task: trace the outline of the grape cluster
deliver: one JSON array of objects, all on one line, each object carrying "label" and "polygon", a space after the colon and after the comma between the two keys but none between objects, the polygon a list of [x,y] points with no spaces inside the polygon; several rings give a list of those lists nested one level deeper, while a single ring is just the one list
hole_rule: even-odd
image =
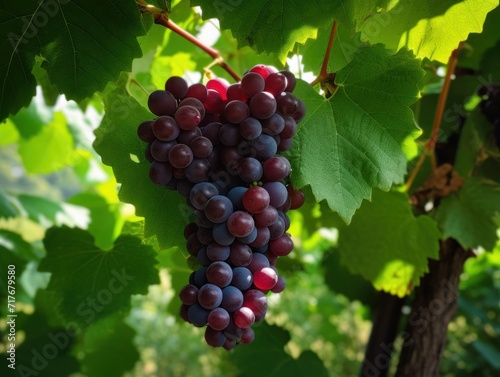
[{"label": "grape cluster", "polygon": [[276,153],[290,149],[299,121],[305,116],[305,104],[292,93],[295,86],[295,76],[288,71],[279,71],[274,67],[258,65],[246,72],[239,83],[231,84],[222,79],[211,79],[205,84],[188,85],[184,79],[174,76],[166,80],[165,89],[152,92],[148,100],[148,107],[158,118],[141,123],[138,128],[138,137],[147,143],[146,157],[150,163],[149,177],[154,183],[176,190],[186,198],[187,204],[194,210],[196,222],[186,225],[184,233],[190,263],[194,270],[187,285],[178,293],[182,303],[180,314],[183,319],[198,327],[206,326],[205,339],[208,345],[230,349],[238,343],[248,344],[255,339],[251,324],[263,320],[267,311],[267,292],[280,293],[285,287],[285,282],[275,267],[278,257],[289,255],[293,248],[293,242],[287,231],[291,223],[286,212],[300,207],[304,201],[304,194],[288,183],[291,167],[288,159]]},{"label": "grape cluster", "polygon": [[500,148],[500,83],[492,83],[488,85],[480,88],[478,94],[484,98],[480,104],[480,108],[482,112],[488,120],[494,127],[494,134],[497,146]]}]

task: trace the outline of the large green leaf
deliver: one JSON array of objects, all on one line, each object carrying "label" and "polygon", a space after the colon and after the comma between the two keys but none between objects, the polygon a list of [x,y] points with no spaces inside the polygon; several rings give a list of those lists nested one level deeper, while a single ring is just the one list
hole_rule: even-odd
[{"label": "large green leaf", "polygon": [[131,370],[139,359],[139,353],[134,344],[134,339],[136,332],[124,322],[122,317],[117,316],[113,316],[96,323],[89,327],[88,331],[84,334],[83,347],[85,355],[82,362],[82,368],[88,376],[97,377],[119,377],[123,376],[125,372]]},{"label": "large green leaf", "polygon": [[304,43],[310,38],[316,38],[319,29],[327,26],[330,20],[337,18],[352,28],[355,22],[364,18],[371,12],[376,2],[375,0],[359,2],[349,1],[316,0],[307,2],[286,2],[274,0],[240,1],[226,1],[196,0],[191,4],[201,6],[203,19],[218,18],[222,29],[230,29],[241,46],[249,45],[255,48],[257,52],[274,53],[283,62],[296,43]]},{"label": "large green leaf", "polygon": [[122,201],[133,204],[136,208],[136,215],[146,217],[145,236],[157,235],[160,247],[175,246],[185,248],[185,241],[183,237],[183,229],[187,222],[186,217],[186,210],[187,206],[180,195],[176,192],[156,185],[151,182],[148,175],[149,163],[144,157],[145,144],[137,137],[137,127],[142,121],[153,118],[152,114],[147,110],[139,105],[137,101],[131,97],[115,94],[105,98],[106,114],[99,128],[95,131],[96,137],[94,148],[101,156],[104,164],[112,166],[116,179],[121,185],[119,196]]},{"label": "large green leaf", "polygon": [[148,286],[159,282],[154,249],[149,246],[142,244],[140,238],[128,235],[122,235],[116,241],[112,250],[105,252],[96,247],[92,236],[84,230],[61,227],[63,228],[49,228],[44,239],[44,243],[47,253],[46,257],[40,262],[39,270],[52,273],[48,289],[56,293],[60,300],[60,311],[68,321],[74,321],[83,325],[88,325],[93,321],[130,307],[130,297],[134,294],[147,294]]},{"label": "large green leaf", "polygon": [[40,55],[44,60],[42,66],[48,73],[51,82],[70,99],[81,100],[104,88],[108,81],[115,80],[121,71],[130,69],[133,58],[140,56],[141,52],[136,37],[145,33],[145,29],[141,22],[141,15],[134,1],[90,0],[34,0],[16,1],[0,0],[0,34],[8,37],[0,45],[0,120],[4,119],[10,114],[14,114],[22,107],[27,105],[35,93],[36,81],[31,72],[35,63],[35,56]]},{"label": "large green leaf", "polygon": [[401,183],[406,172],[406,158],[401,147],[405,142],[418,136],[419,132],[414,125],[412,113],[408,106],[417,99],[418,90],[417,85],[423,74],[418,61],[407,51],[400,51],[397,55],[392,55],[380,45],[361,48],[350,63],[337,73],[336,82],[339,86],[333,98],[326,100],[307,84],[299,81],[294,93],[306,103],[307,113],[305,118],[301,123],[291,154],[293,169],[292,180],[297,188],[310,184],[317,201],[326,199],[330,207],[339,213],[344,220],[349,221],[363,199],[370,199],[372,187],[388,190],[394,183]]},{"label": "large green leaf", "polygon": [[240,346],[234,351],[233,359],[240,372],[240,376],[245,377],[258,376],[286,377],[293,376],[313,376],[324,377],[328,376],[328,372],[323,363],[315,353],[311,351],[305,351],[301,353],[298,359],[295,359],[286,352],[284,348],[290,339],[289,333],[285,330],[277,326],[269,325],[265,322],[260,325],[254,325],[255,339],[250,345]]},{"label": "large green leaf", "polygon": [[436,1],[430,0],[408,1],[399,0],[390,10],[385,9],[366,19],[361,26],[363,40],[373,43],[384,43],[386,47],[395,50],[405,47],[413,51],[418,58],[436,60],[443,63],[447,62],[452,51],[457,48],[460,42],[466,40],[469,34],[481,32],[487,13],[499,5],[499,0],[444,0]]},{"label": "large green leaf", "polygon": [[465,248],[474,248],[481,246],[487,250],[492,250],[498,238],[497,231],[497,226],[494,221],[494,216],[500,212],[500,185],[474,178],[469,178],[465,183],[460,190],[443,199],[435,214],[436,219],[443,230],[443,239],[450,237],[454,238]]},{"label": "large green leaf", "polygon": [[436,223],[427,216],[414,217],[407,195],[395,192],[385,193],[375,189],[372,202],[364,202],[349,226],[344,226],[340,229],[339,242],[339,250],[341,254],[341,261],[354,273],[358,273],[372,282],[375,288],[401,297],[410,292],[412,286],[417,286],[422,276],[428,271],[428,258],[438,259],[440,233]]}]

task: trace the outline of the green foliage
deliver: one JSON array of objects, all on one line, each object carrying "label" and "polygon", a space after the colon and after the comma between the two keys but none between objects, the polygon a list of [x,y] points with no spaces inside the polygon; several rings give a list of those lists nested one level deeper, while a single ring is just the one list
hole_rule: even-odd
[{"label": "green foliage", "polygon": [[494,215],[500,212],[500,185],[481,181],[480,179],[467,179],[462,189],[457,192],[442,200],[440,205],[435,214],[437,220],[443,230],[443,238],[451,237],[457,240],[465,249],[474,248],[481,246],[487,250],[492,250],[498,238],[497,231],[498,226],[493,219]]},{"label": "green foliage", "polygon": [[[240,75],[257,63],[289,67],[300,79],[294,93],[305,101],[307,112],[290,153],[293,185],[304,189],[308,200],[300,210],[289,212],[295,248],[289,257],[280,259],[276,267],[288,284],[280,295],[269,294],[266,322],[255,324],[256,340],[252,345],[240,345],[232,352],[205,346],[203,330],[184,323],[177,314],[181,303],[177,293],[189,280],[191,269],[187,266],[183,228],[192,218],[192,211],[177,193],[150,183],[144,145],[135,132],[142,121],[155,118],[147,109],[147,94],[163,86],[168,77],[179,74],[192,83],[218,76],[233,81],[229,74],[197,46],[160,25],[134,1],[31,0],[16,3],[0,0],[0,29],[7,38],[0,46],[0,120],[12,114],[0,128],[0,288],[5,292],[5,265],[16,265],[17,330],[20,334],[16,350],[18,371],[38,376],[63,377],[71,375],[165,377],[281,376],[312,375],[349,376],[357,374],[364,356],[379,289],[404,297],[428,270],[428,260],[438,258],[439,240],[452,236],[465,248],[494,250],[467,261],[461,280],[458,315],[449,327],[449,339],[441,372],[444,377],[496,376],[499,368],[498,319],[498,251],[500,156],[491,125],[477,108],[477,88],[499,79],[498,0],[393,1],[385,0],[344,0],[303,2],[220,0],[155,0],[149,2],[179,26],[218,50],[226,62]],[[401,187],[430,136],[439,94],[443,88],[443,70],[451,52],[466,38],[446,102],[435,155],[436,163],[451,162],[466,184],[445,198],[427,197],[421,201]],[[432,171],[427,159],[411,187],[419,188]],[[45,348],[54,346],[58,354],[39,370]],[[323,60],[335,19],[338,25],[327,63]],[[328,87],[308,84],[319,74],[329,73]]]},{"label": "green foliage", "polygon": [[440,233],[435,222],[426,216],[414,217],[407,196],[396,192],[384,193],[380,191],[375,191],[371,203],[365,202],[354,217],[351,224],[340,229],[339,244],[339,249],[341,260],[352,272],[358,273],[373,283],[374,287],[378,290],[383,290],[401,297],[409,293],[413,287],[419,284],[420,279],[428,270],[428,258],[438,259],[439,241]]},{"label": "green foliage", "polygon": [[60,300],[60,311],[68,321],[74,321],[83,325],[88,325],[93,321],[119,311],[124,311],[130,307],[130,295],[135,294],[145,294],[149,285],[159,282],[155,266],[155,254],[151,247],[142,244],[139,238],[127,235],[120,236],[116,241],[112,250],[105,252],[94,246],[94,238],[83,230],[64,227],[49,229],[44,239],[44,245],[48,253],[40,264],[39,270],[52,273],[48,289],[56,292]]},{"label": "green foliage", "polygon": [[391,55],[381,46],[361,48],[351,63],[338,72],[335,81],[339,87],[332,99],[326,100],[313,89],[304,83],[299,82],[296,93],[306,104],[308,112],[300,127],[294,147],[291,153],[293,166],[301,168],[291,176],[296,188],[310,184],[315,197],[319,201],[325,199],[333,210],[338,212],[345,221],[349,221],[364,199],[370,199],[372,187],[377,187],[387,191],[394,183],[402,183],[406,170],[406,159],[401,147],[408,139],[415,138],[418,134],[413,122],[411,110],[407,107],[417,99],[417,86],[422,76],[422,72],[417,61],[408,52],[402,51],[395,55]]},{"label": "green foliage", "polygon": [[[305,351],[301,353],[299,357],[295,359],[285,352],[284,348],[290,339],[290,334],[279,327],[263,323],[259,326],[255,326],[255,341],[246,347],[242,347],[235,350],[234,358],[243,376],[265,375],[269,376],[284,377],[292,375],[303,375],[310,374],[316,376],[328,376],[327,371],[318,356],[310,351]],[[254,362],[259,359],[258,363]]]},{"label": "green foliage", "polygon": [[[318,29],[326,25],[337,7],[332,1],[324,0],[316,0],[311,3],[300,2],[286,3],[270,0],[261,0],[249,2],[241,1],[234,2],[224,1],[217,1],[198,0],[192,1],[192,5],[201,6],[203,19],[218,18],[222,29],[230,29],[241,46],[250,46],[255,48],[257,52],[273,53],[284,63],[289,51],[292,51],[296,43],[305,43],[307,39],[316,37]],[[317,12],[320,8],[322,12]]]},{"label": "green foliage", "polygon": [[108,0],[102,1],[54,1],[40,2],[31,0],[13,3],[6,1],[0,2],[0,16],[1,34],[9,38],[0,47],[0,65],[4,68],[0,77],[0,101],[1,105],[0,119],[4,119],[10,114],[14,114],[23,106],[28,105],[35,92],[36,81],[31,73],[37,54],[43,58],[42,68],[46,70],[52,83],[70,99],[81,100],[104,88],[108,81],[115,80],[121,71],[130,69],[131,60],[141,54],[136,37],[145,33],[140,14],[133,1],[116,2]]},{"label": "green foliage", "polygon": [[144,157],[145,144],[137,137],[137,128],[142,121],[153,118],[152,114],[141,106],[131,97],[113,93],[105,99],[106,113],[99,128],[96,132],[95,149],[101,156],[104,163],[113,167],[113,171],[117,180],[121,185],[119,196],[122,201],[133,204],[136,209],[136,214],[146,218],[145,229],[145,236],[156,235],[161,248],[175,246],[185,248],[182,232],[190,212],[186,205],[182,202],[179,194],[164,187],[156,186],[149,181],[148,172],[149,163]]},{"label": "green foliage", "polygon": [[390,9],[384,9],[366,20],[361,27],[362,33],[362,39],[371,43],[383,43],[386,47],[396,51],[404,47],[413,51],[416,56],[421,59],[425,58],[438,61],[442,63],[447,63],[451,52],[458,47],[459,42],[466,40],[469,34],[481,32],[487,13],[499,5],[498,0],[477,1],[473,0],[448,0],[436,2],[429,0],[423,0],[418,2],[411,2],[399,1]]}]

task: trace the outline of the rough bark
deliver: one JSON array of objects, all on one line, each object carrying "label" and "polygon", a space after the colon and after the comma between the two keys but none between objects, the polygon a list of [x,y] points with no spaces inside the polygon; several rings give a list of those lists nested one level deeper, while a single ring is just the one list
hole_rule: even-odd
[{"label": "rough bark", "polygon": [[394,345],[394,341],[397,334],[401,313],[401,309],[404,302],[404,299],[389,294],[384,292],[380,292],[377,302],[377,306],[373,318],[373,323],[369,341],[365,353],[365,358],[362,364],[359,377],[366,377],[370,376],[385,377],[389,371]]},{"label": "rough bark", "polygon": [[420,286],[416,289],[415,298],[405,331],[402,335],[404,341],[395,377],[438,377],[441,358],[446,344],[447,328],[455,313],[457,304],[459,278],[466,260],[473,253],[463,249],[454,239],[449,239],[441,243],[439,261],[433,260],[429,262],[429,272],[421,281]]}]

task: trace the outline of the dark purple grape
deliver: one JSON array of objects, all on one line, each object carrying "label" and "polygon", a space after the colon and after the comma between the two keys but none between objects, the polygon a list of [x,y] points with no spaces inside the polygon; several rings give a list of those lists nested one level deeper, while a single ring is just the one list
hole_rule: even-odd
[{"label": "dark purple grape", "polygon": [[190,323],[197,327],[202,327],[206,325],[208,321],[209,310],[203,308],[200,304],[196,303],[192,305],[191,305],[188,310],[188,318]]},{"label": "dark purple grape", "polygon": [[286,151],[290,149],[293,143],[293,138],[289,138],[291,139],[282,139],[279,144],[277,150],[283,152],[281,151]]},{"label": "dark purple grape", "polygon": [[264,246],[268,244],[270,240],[270,232],[268,227],[258,227],[260,228],[256,228],[256,230],[257,234],[255,238],[249,245],[253,248],[259,248]]},{"label": "dark purple grape", "polygon": [[276,154],[278,149],[276,142],[272,136],[264,134],[261,134],[259,137],[251,141],[251,147],[252,155],[259,160],[265,160],[272,157]]},{"label": "dark purple grape", "polygon": [[262,164],[256,159],[252,157],[245,157],[239,164],[239,177],[244,181],[250,183],[257,182],[261,179],[263,172]]},{"label": "dark purple grape", "polygon": [[270,241],[269,244],[269,248],[272,253],[279,257],[288,255],[293,249],[294,245],[293,241],[289,235],[285,233],[286,234],[284,234],[278,238]]},{"label": "dark purple grape", "polygon": [[248,188],[242,186],[238,186],[233,188],[228,192],[227,196],[231,201],[233,205],[233,209],[237,210],[241,210],[244,209],[243,205],[242,198],[244,194],[248,189]]},{"label": "dark purple grape", "polygon": [[213,236],[215,241],[221,245],[227,246],[232,244],[231,243],[235,241],[235,236],[230,233],[226,225],[226,223],[223,223],[219,224],[215,224],[213,227]]},{"label": "dark purple grape", "polygon": [[201,121],[201,116],[199,111],[193,106],[185,105],[186,106],[179,107],[175,113],[175,120],[178,126],[182,129],[187,130],[191,130],[195,128]]},{"label": "dark purple grape", "polygon": [[166,141],[172,141],[176,139],[180,133],[180,129],[175,121],[172,117],[168,116],[162,116],[157,118],[152,126],[152,130],[154,134],[159,140]]},{"label": "dark purple grape", "polygon": [[234,242],[230,247],[230,259],[231,263],[235,266],[248,266],[251,262],[253,257],[252,250],[248,245],[238,242]]},{"label": "dark purple grape", "polygon": [[225,335],[224,335],[222,331],[218,331],[208,326],[205,331],[205,340],[207,344],[213,347],[222,347],[225,343],[227,339]]},{"label": "dark purple grape", "polygon": [[149,176],[152,182],[158,185],[162,185],[163,186],[169,183],[172,178],[172,166],[167,162],[161,162],[153,161],[150,166],[149,171]]},{"label": "dark purple grape", "polygon": [[155,161],[155,160],[151,153],[151,147],[152,143],[148,143],[144,152],[144,155],[147,161],[151,163],[151,162]]},{"label": "dark purple grape", "polygon": [[152,129],[154,122],[155,121],[149,120],[142,122],[138,127],[137,132],[138,136],[142,141],[150,143],[154,141],[156,139],[155,134],[154,134]]},{"label": "dark purple grape", "polygon": [[257,119],[252,117],[248,117],[240,123],[238,127],[239,129],[240,135],[244,138],[248,140],[252,140],[258,137],[262,132],[262,126],[261,122]]},{"label": "dark purple grape", "polygon": [[247,244],[251,244],[257,237],[257,231],[256,227],[254,227],[251,232],[251,233],[246,236],[242,237],[237,237],[237,240],[242,243]]},{"label": "dark purple grape", "polygon": [[296,134],[297,130],[297,123],[291,116],[288,116],[284,117],[285,122],[285,126],[281,132],[280,137],[282,140],[291,138]]},{"label": "dark purple grape", "polygon": [[265,88],[264,90],[270,93],[274,96],[278,95],[286,89],[288,85],[288,81],[286,76],[282,73],[281,72],[277,72],[269,75],[265,80]]},{"label": "dark purple grape", "polygon": [[196,232],[197,239],[204,245],[208,245],[214,242],[212,233],[211,229],[200,227],[199,226]]},{"label": "dark purple grape", "polygon": [[181,129],[177,139],[177,142],[180,144],[190,145],[191,142],[196,138],[202,136],[202,134],[200,128],[196,127],[194,129],[190,130],[183,130]]},{"label": "dark purple grape", "polygon": [[203,266],[207,267],[211,264],[211,260],[207,257],[206,251],[206,247],[202,247],[198,252],[196,258],[201,266]]},{"label": "dark purple grape", "polygon": [[230,85],[227,89],[227,99],[228,101],[237,100],[246,101],[246,99],[245,95],[244,95],[241,87],[241,83],[235,83]]},{"label": "dark purple grape", "polygon": [[256,94],[251,98],[249,106],[252,116],[258,119],[266,119],[272,116],[276,111],[277,107],[277,103],[275,97],[271,94],[267,92],[261,92]]},{"label": "dark purple grape", "polygon": [[222,261],[216,261],[211,264],[207,269],[206,274],[207,280],[211,283],[216,285],[219,287],[225,287],[229,285],[232,279],[233,275],[232,268],[226,263]]},{"label": "dark purple grape", "polygon": [[263,163],[263,175],[267,180],[271,181],[276,182],[280,181],[284,179],[289,175],[291,170],[291,166],[287,158],[280,156],[276,156],[268,159]]},{"label": "dark purple grape", "polygon": [[[221,304],[223,296],[221,288],[219,286],[209,283],[207,283],[200,288],[198,292],[198,303],[206,309],[213,309],[217,307]],[[208,268],[207,271],[208,273]]]},{"label": "dark purple grape", "polygon": [[256,317],[260,317],[261,315],[266,313],[267,309],[267,298],[265,294],[259,290],[251,289],[244,294],[244,298],[243,303],[244,306],[249,308],[255,313]]},{"label": "dark purple grape", "polygon": [[183,144],[177,144],[170,149],[168,154],[168,158],[173,167],[180,169],[186,168],[193,160],[194,156],[191,150],[187,145]]},{"label": "dark purple grape", "polygon": [[179,100],[185,97],[186,94],[188,89],[188,85],[186,81],[182,77],[176,76],[170,76],[172,77],[168,78],[165,84],[165,90],[170,92],[175,98]]},{"label": "dark purple grape", "polygon": [[294,74],[289,71],[285,70],[281,70],[283,71],[279,71],[287,78],[287,85],[284,91],[287,92],[293,92],[294,89],[296,85],[296,79],[294,75]]},{"label": "dark purple grape", "polygon": [[219,136],[219,131],[223,124],[219,122],[212,122],[201,128],[202,134],[202,135],[209,139],[212,143],[215,146],[219,144],[220,143]]},{"label": "dark purple grape", "polygon": [[203,136],[199,136],[192,140],[190,144],[189,145],[195,157],[200,158],[206,158],[210,156],[213,150],[213,146],[211,141],[207,138]]},{"label": "dark purple grape", "polygon": [[270,266],[269,261],[263,254],[259,253],[254,253],[253,256],[252,261],[247,267],[252,273],[265,267],[269,267]]},{"label": "dark purple grape", "polygon": [[290,209],[294,210],[299,208],[304,204],[305,200],[305,196],[303,191],[299,189],[295,190],[291,184],[287,186],[287,188],[288,194],[291,202],[290,205]]},{"label": "dark purple grape", "polygon": [[203,159],[195,158],[184,170],[186,178],[193,183],[197,183],[205,181],[208,179],[210,172],[210,164],[207,159]]},{"label": "dark purple grape", "polygon": [[220,307],[226,310],[231,313],[239,309],[243,305],[243,301],[244,297],[240,289],[234,286],[230,285],[222,289],[223,297]]},{"label": "dark purple grape", "polygon": [[242,291],[245,291],[250,288],[253,282],[253,279],[252,274],[248,268],[244,267],[235,267],[233,270],[233,278],[231,282],[231,285],[237,288]]},{"label": "dark purple grape", "polygon": [[299,102],[296,96],[288,92],[283,92],[280,96],[276,97],[277,111],[284,117],[288,116],[292,116],[297,110],[299,106]]},{"label": "dark purple grape", "polygon": [[241,82],[241,89],[243,94],[246,98],[250,98],[258,93],[263,91],[265,87],[265,80],[259,73],[249,72],[242,77]]},{"label": "dark purple grape", "polygon": [[196,234],[199,228],[197,224],[195,223],[190,223],[185,226],[183,234],[184,234],[184,238],[187,240],[191,234]]},{"label": "dark purple grape", "polygon": [[253,219],[251,215],[243,211],[237,211],[232,213],[227,220],[227,227],[231,234],[232,234],[236,237],[245,237],[249,235],[255,227]]},{"label": "dark purple grape", "polygon": [[[255,334],[251,327],[249,327],[243,331],[243,333],[241,336],[240,343],[243,344],[249,344],[253,342],[255,338]],[[257,316],[255,320],[257,323]]]},{"label": "dark purple grape", "polygon": [[268,135],[274,136],[280,134],[283,130],[285,126],[285,122],[284,118],[280,115],[276,113],[274,113],[268,118],[263,120],[262,122],[263,132]]},{"label": "dark purple grape", "polygon": [[305,117],[306,113],[306,109],[305,104],[302,100],[298,99],[298,106],[296,110],[293,114],[292,116],[294,120],[298,123],[299,122]]},{"label": "dark purple grape", "polygon": [[216,224],[223,223],[227,220],[233,212],[233,206],[230,200],[225,196],[217,195],[209,199],[205,207],[205,213],[208,219]]},{"label": "dark purple grape", "polygon": [[270,226],[276,222],[279,216],[277,210],[272,206],[267,206],[263,211],[258,213],[254,215],[254,221],[256,226],[259,227],[266,227]]},{"label": "dark purple grape", "polygon": [[191,305],[197,302],[198,292],[198,288],[195,286],[190,284],[185,286],[184,286],[179,293],[179,297],[182,302],[183,303],[187,305]]},{"label": "dark purple grape", "polygon": [[230,122],[234,124],[238,124],[242,122],[242,121],[250,116],[250,110],[248,106],[245,102],[238,100],[234,100],[227,103],[224,109],[224,117]]},{"label": "dark purple grape", "polygon": [[280,217],[279,216],[275,223],[270,226],[269,227],[270,235],[270,239],[273,240],[278,238],[283,235],[286,230],[285,224],[284,220]]},{"label": "dark purple grape", "polygon": [[263,188],[258,186],[254,186],[249,188],[245,193],[242,198],[242,203],[245,209],[252,214],[256,214],[262,212],[269,205],[270,201],[270,197],[268,192]]},{"label": "dark purple grape", "polygon": [[172,148],[177,144],[175,141],[163,141],[156,139],[158,140],[153,141],[151,145],[150,151],[152,156],[156,161],[163,162],[169,161],[169,153]]},{"label": "dark purple grape", "polygon": [[221,245],[215,242],[211,242],[207,247],[207,257],[212,261],[225,261],[229,258],[230,254],[230,247]]},{"label": "dark purple grape", "polygon": [[196,257],[199,251],[204,245],[199,241],[196,232],[188,237],[186,245],[186,248],[189,254]]},{"label": "dark purple grape", "polygon": [[270,199],[270,204],[276,208],[277,208],[284,204],[288,196],[287,188],[280,182],[266,182],[262,187],[269,193]]},{"label": "dark purple grape", "polygon": [[195,272],[194,277],[194,282],[197,287],[200,288],[204,285],[208,283],[208,281],[206,275],[207,267],[203,267],[205,266],[201,267]]},{"label": "dark purple grape", "polygon": [[199,113],[202,120],[205,118],[206,111],[203,102],[196,98],[187,97],[189,98],[184,98],[179,104],[179,108],[182,107],[187,106],[191,106],[197,109]]},{"label": "dark purple grape", "polygon": [[286,287],[286,283],[282,276],[278,276],[278,280],[276,284],[271,290],[271,292],[275,293],[279,293],[283,291]]},{"label": "dark purple grape", "polygon": [[177,102],[174,96],[169,92],[162,90],[156,90],[149,95],[148,100],[148,107],[152,113],[158,116],[162,116],[166,115],[170,116],[174,114],[176,110],[177,106]]},{"label": "dark purple grape", "polygon": [[219,194],[217,187],[213,184],[208,182],[201,182],[194,185],[190,193],[190,202],[193,207],[199,210],[204,210],[205,206],[209,199]]},{"label": "dark purple grape", "polygon": [[196,83],[191,85],[190,85],[187,90],[185,97],[191,97],[197,99],[202,103],[206,100],[208,93],[206,86],[200,83]]},{"label": "dark purple grape", "polygon": [[207,322],[210,327],[215,330],[224,330],[228,325],[230,321],[230,315],[226,309],[219,307],[214,309],[209,313]]},{"label": "dark purple grape", "polygon": [[238,128],[239,127],[234,124],[228,123],[226,123],[220,128],[219,133],[219,139],[224,145],[229,146],[235,146],[238,144],[240,135],[239,132]]}]

